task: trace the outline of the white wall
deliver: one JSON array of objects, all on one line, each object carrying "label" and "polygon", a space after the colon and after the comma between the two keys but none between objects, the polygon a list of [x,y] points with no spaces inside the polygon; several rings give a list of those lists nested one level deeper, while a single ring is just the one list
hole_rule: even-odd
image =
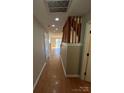
[{"label": "white wall", "polygon": [[36,19],[34,16],[33,21],[33,86],[35,84],[38,77],[44,64],[46,62],[46,58],[45,43],[45,38],[44,33],[45,31],[41,25]]}]

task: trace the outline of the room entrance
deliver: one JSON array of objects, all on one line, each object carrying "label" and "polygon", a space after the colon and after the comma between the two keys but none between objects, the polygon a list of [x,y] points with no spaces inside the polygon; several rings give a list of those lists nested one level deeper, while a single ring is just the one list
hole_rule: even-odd
[{"label": "room entrance", "polygon": [[60,48],[61,43],[61,39],[56,39],[56,48]]}]

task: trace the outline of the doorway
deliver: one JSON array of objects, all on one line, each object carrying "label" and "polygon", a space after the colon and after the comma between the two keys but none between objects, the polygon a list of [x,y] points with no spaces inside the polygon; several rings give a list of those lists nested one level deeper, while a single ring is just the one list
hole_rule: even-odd
[{"label": "doorway", "polygon": [[56,48],[60,48],[61,43],[61,39],[56,39]]}]

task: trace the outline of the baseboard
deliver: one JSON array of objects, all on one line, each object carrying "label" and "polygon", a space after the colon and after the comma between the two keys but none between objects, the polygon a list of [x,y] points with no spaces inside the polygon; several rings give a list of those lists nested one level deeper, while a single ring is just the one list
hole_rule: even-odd
[{"label": "baseboard", "polygon": [[62,66],[64,73],[64,74],[66,78],[66,73],[63,62],[61,55],[60,57],[60,61],[61,59]]},{"label": "baseboard", "polygon": [[34,90],[40,78],[40,76],[41,76],[44,69],[46,65],[46,62],[45,62],[37,78],[33,87],[33,91]]}]

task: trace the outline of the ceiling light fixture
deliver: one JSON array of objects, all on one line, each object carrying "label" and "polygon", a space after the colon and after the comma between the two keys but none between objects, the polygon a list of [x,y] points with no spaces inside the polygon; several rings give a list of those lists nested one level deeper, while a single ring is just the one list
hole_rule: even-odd
[{"label": "ceiling light fixture", "polygon": [[59,18],[55,18],[55,21],[59,21]]},{"label": "ceiling light fixture", "polygon": [[52,27],[55,27],[55,25],[52,25]]},{"label": "ceiling light fixture", "polygon": [[58,28],[55,29],[58,30]]}]

